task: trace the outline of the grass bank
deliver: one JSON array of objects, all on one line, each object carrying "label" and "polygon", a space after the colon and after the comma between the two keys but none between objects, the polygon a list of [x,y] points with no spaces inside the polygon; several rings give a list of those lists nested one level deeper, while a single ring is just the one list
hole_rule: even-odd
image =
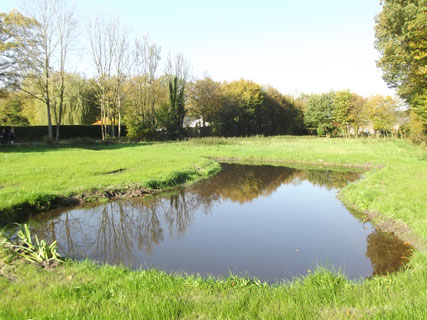
[{"label": "grass bank", "polygon": [[19,217],[20,209],[26,203],[42,207],[50,204],[42,199],[74,196],[90,191],[121,190],[127,188],[161,188],[207,176],[218,169],[215,158],[284,163],[297,163],[322,167],[326,165],[348,165],[371,168],[362,179],[345,187],[341,194],[345,202],[360,209],[378,213],[374,218],[376,224],[386,223],[389,218],[399,223],[404,237],[408,227],[419,242],[408,269],[395,275],[374,278],[360,283],[352,282],[324,270],[307,277],[272,287],[237,277],[218,280],[168,275],[154,270],[134,272],[126,269],[108,266],[96,266],[89,262],[79,263],[71,262],[54,270],[44,270],[18,261],[11,265],[0,265],[0,318],[10,319],[33,318],[130,318],[153,319],[178,318],[221,318],[225,319],[256,318],[371,318],[422,319],[427,308],[427,256],[422,248],[427,244],[427,205],[425,187],[427,179],[427,152],[402,140],[350,139],[323,139],[308,137],[272,137],[239,139],[210,138],[178,142],[85,147],[16,147],[0,150],[0,211],[14,219]]}]

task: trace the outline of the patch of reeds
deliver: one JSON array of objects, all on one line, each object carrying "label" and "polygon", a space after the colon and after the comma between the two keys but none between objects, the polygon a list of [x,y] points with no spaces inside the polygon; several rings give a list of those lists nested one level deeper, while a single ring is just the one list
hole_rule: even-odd
[{"label": "patch of reeds", "polygon": [[3,260],[8,263],[17,256],[19,256],[30,262],[44,264],[58,263],[63,261],[63,259],[57,251],[57,242],[55,241],[49,244],[44,240],[40,240],[36,235],[32,236],[31,232],[27,224],[20,224],[16,223],[18,231],[15,230],[8,233],[4,227],[0,232],[0,246],[6,248],[9,252]]}]

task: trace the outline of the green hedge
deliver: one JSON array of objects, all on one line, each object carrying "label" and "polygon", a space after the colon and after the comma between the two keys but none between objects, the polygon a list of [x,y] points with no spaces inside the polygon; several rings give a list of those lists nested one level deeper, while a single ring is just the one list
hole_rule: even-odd
[{"label": "green hedge", "polygon": [[[75,138],[84,137],[96,139],[101,139],[101,127],[97,125],[62,125],[60,128],[60,139],[71,139]],[[39,141],[47,138],[48,134],[48,126],[21,126],[19,127],[14,127],[14,130],[16,138],[15,141],[19,142],[22,141]],[[127,133],[126,126],[121,126],[121,136],[125,137]],[[0,126],[0,132],[5,128],[8,134],[11,127],[7,126]],[[56,135],[56,126],[52,126],[54,138]],[[117,125],[115,130],[117,135]]]}]

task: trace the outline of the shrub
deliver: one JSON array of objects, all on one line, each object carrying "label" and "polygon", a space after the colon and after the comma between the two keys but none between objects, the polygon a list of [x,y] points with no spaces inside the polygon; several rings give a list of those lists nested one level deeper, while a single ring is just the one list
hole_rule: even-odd
[{"label": "shrub", "polygon": [[61,256],[57,251],[57,244],[55,240],[51,244],[47,244],[44,240],[39,240],[36,234],[33,238],[27,224],[19,225],[21,224],[15,224],[20,228],[16,235],[18,239],[17,241],[12,240],[12,235],[6,235],[4,229],[0,233],[1,240],[0,244],[13,252],[4,259],[9,262],[15,255],[19,255],[28,261],[35,263],[39,263],[62,262],[63,260]]},{"label": "shrub", "polygon": [[316,131],[318,136],[323,136],[325,135],[325,131],[323,127],[321,126],[319,126]]}]

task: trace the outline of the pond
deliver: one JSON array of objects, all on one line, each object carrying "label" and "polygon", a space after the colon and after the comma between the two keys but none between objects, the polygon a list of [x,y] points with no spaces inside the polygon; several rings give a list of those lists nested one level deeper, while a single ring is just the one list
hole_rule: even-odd
[{"label": "pond", "polygon": [[199,181],[192,185],[178,188],[172,192],[141,199],[122,200],[94,206],[85,206],[47,212],[33,217],[32,224],[33,232],[45,239],[58,241],[59,251],[65,256],[78,259],[90,258],[99,262],[117,265],[121,264],[135,269],[154,268],[171,272],[199,273],[203,275],[226,276],[230,273],[258,278],[271,283],[309,273],[318,266],[324,266],[342,272],[353,279],[396,271],[407,261],[412,249],[394,236],[378,231],[369,223],[363,221],[363,217],[346,208],[337,197],[338,191],[348,183],[359,178],[359,174],[354,172],[322,170],[300,170],[286,167],[261,165],[222,164],[222,170],[211,178]]}]

